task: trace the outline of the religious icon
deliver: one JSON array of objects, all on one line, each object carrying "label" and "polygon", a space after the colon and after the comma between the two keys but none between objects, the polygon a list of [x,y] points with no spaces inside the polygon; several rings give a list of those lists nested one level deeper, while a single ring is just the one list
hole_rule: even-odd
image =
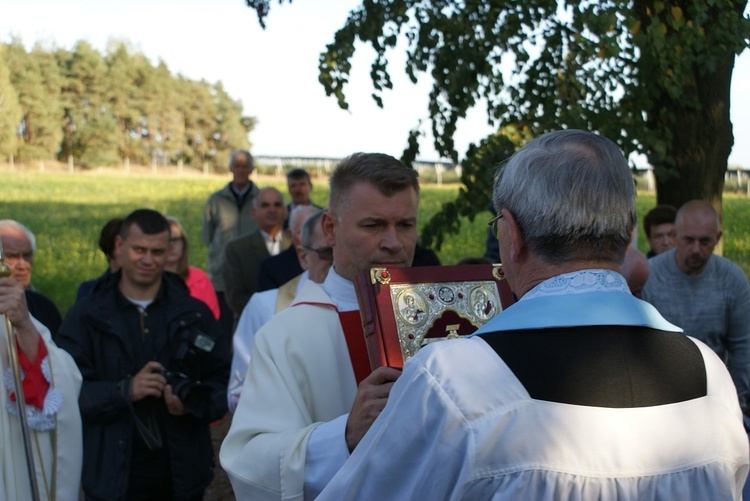
[{"label": "religious icon", "polygon": [[485,320],[494,315],[495,307],[487,291],[480,287],[473,291],[472,296],[473,313],[479,318]]},{"label": "religious icon", "polygon": [[425,307],[421,300],[416,295],[409,291],[405,291],[398,299],[400,316],[405,322],[411,325],[419,325],[425,318]]}]

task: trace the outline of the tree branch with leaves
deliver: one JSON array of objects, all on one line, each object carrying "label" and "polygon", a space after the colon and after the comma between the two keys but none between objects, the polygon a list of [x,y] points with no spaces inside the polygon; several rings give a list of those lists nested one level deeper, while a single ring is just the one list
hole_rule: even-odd
[{"label": "tree branch with leaves", "polygon": [[[348,106],[345,95],[357,42],[368,44],[376,51],[370,70],[374,100],[382,107],[382,93],[393,88],[387,60],[401,38],[407,41],[405,72],[414,83],[421,73],[433,77],[428,106],[434,145],[439,154],[458,162],[454,139],[458,121],[481,101],[487,102],[488,120],[502,137],[510,127],[531,137],[564,127],[594,131],[617,142],[625,154],[638,153],[645,155],[656,173],[658,203],[678,206],[696,197],[711,202],[721,214],[721,199],[728,156],[734,141],[729,114],[729,93],[735,57],[750,44],[750,18],[744,15],[746,0],[603,0],[599,1],[501,0],[364,0],[354,9],[319,58],[320,82],[345,110]],[[507,143],[492,136],[469,149],[461,162],[467,175],[462,178],[465,189],[479,189],[471,180],[491,177],[492,162],[507,154]],[[455,203],[427,224],[454,233],[459,215],[471,217],[485,207],[490,191],[471,193],[475,199],[486,197],[483,203],[467,204],[463,190]],[[414,125],[404,157],[408,162],[417,156],[422,124]],[[262,21],[269,13],[271,0],[246,0]]]}]

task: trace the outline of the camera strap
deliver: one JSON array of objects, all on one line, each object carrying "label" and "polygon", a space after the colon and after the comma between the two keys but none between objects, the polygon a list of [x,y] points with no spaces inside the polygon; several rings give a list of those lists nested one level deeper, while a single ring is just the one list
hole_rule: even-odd
[{"label": "camera strap", "polygon": [[133,405],[133,401],[129,399],[131,379],[127,378],[119,383],[121,393],[124,398],[127,394],[126,402],[132,416],[140,437],[150,450],[155,450],[163,447],[163,442],[157,421],[153,413],[149,413],[145,424],[140,418]]},{"label": "camera strap", "polygon": [[152,414],[149,415],[145,423],[133,412],[133,417],[140,436],[147,447],[151,450],[155,450],[160,448],[163,446],[163,442],[155,416]]}]

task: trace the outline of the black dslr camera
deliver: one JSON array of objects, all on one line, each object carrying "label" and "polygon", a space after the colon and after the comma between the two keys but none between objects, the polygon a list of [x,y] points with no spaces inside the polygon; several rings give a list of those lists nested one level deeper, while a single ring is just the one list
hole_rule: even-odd
[{"label": "black dslr camera", "polygon": [[197,357],[199,350],[208,353],[212,351],[215,344],[214,340],[201,332],[193,333],[182,341],[170,364],[171,369],[167,369],[161,372],[171,386],[174,394],[180,399],[187,411],[198,417],[202,417],[206,412],[210,404],[210,398],[211,388],[198,381],[193,380],[189,375],[197,369]]}]

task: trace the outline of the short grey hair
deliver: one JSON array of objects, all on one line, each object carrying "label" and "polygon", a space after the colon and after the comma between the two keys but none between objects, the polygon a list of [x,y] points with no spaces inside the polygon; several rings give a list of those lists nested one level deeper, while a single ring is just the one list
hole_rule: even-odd
[{"label": "short grey hair", "polygon": [[318,213],[321,209],[312,205],[303,205],[294,207],[289,215],[289,220],[288,229],[294,234],[296,228],[297,232],[301,232],[301,228],[305,221],[314,214]]},{"label": "short grey hair", "polygon": [[492,201],[498,213],[505,208],[513,214],[532,252],[544,261],[555,264],[579,260],[598,260],[622,263],[636,221],[635,202],[635,185],[624,155],[612,141],[592,133],[579,130],[562,130],[539,136],[514,154],[497,172]]},{"label": "short grey hair", "polygon": [[303,224],[301,231],[301,236],[300,240],[301,244],[305,247],[312,247],[312,241],[314,233],[316,226],[319,226],[322,215],[327,211],[324,209],[316,211],[316,213],[307,218]]},{"label": "short grey hair", "polygon": [[238,149],[231,152],[229,166],[230,170],[232,166],[237,155],[245,155],[248,160],[250,167],[250,171],[254,170],[254,158],[248,150],[242,149]]},{"label": "short grey hair", "polygon": [[27,237],[30,242],[32,253],[35,253],[37,248],[36,243],[35,235],[24,225],[14,220],[9,219],[0,220],[0,233],[2,233],[2,228],[5,227],[11,228],[17,231],[21,231],[26,234]]}]

